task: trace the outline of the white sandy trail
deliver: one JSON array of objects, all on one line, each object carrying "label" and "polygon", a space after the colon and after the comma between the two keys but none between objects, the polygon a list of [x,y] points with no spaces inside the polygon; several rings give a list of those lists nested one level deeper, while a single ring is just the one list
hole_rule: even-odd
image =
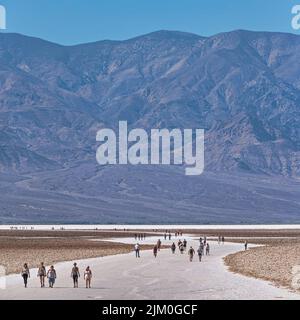
[{"label": "white sandy trail", "polygon": [[[134,253],[114,256],[77,261],[82,274],[87,264],[91,267],[93,274],[92,289],[86,289],[82,276],[80,280],[80,289],[73,289],[70,274],[73,262],[64,262],[55,265],[58,277],[54,289],[45,288],[41,289],[36,274],[36,270],[31,270],[31,277],[29,281],[29,287],[26,289],[22,287],[22,280],[20,275],[6,276],[7,285],[5,290],[0,290],[0,299],[37,299],[41,300],[58,299],[108,299],[112,300],[135,299],[184,299],[195,299],[199,300],[216,299],[300,299],[300,295],[283,288],[278,288],[267,282],[243,276],[229,272],[224,265],[222,258],[227,255],[243,249],[243,245],[230,243],[223,245],[211,242],[211,256],[207,257],[200,263],[196,255],[194,261],[190,263],[187,254],[182,255],[177,251],[175,255],[171,254],[170,250],[163,250],[158,253],[158,257],[155,260],[151,251],[141,252],[141,259],[136,259]],[[196,251],[199,242],[187,237],[188,245],[193,245]],[[158,238],[152,238],[140,243],[155,243]],[[129,243],[135,243],[133,239],[115,240]],[[170,244],[170,242],[162,240],[163,244]]]}]

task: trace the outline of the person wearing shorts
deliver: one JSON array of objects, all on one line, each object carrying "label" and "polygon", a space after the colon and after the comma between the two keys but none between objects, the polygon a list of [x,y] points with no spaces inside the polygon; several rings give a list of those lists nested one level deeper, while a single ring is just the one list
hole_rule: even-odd
[{"label": "person wearing shorts", "polygon": [[49,284],[49,288],[53,288],[57,276],[56,275],[56,269],[55,271],[54,266],[51,266],[47,273],[47,276]]},{"label": "person wearing shorts", "polygon": [[74,288],[78,288],[78,279],[80,276],[79,267],[78,269],[77,263],[74,263],[73,266],[71,273],[71,278],[72,276]]},{"label": "person wearing shorts", "polygon": [[41,262],[40,267],[39,267],[37,275],[40,279],[41,288],[45,287],[45,281],[46,273],[46,269],[43,262]]}]

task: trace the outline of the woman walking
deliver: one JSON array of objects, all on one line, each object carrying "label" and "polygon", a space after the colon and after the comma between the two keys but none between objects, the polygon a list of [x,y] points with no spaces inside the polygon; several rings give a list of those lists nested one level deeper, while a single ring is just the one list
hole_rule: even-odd
[{"label": "woman walking", "polygon": [[39,267],[37,275],[40,279],[41,288],[45,287],[45,281],[46,273],[46,269],[43,262],[41,262],[40,267]]},{"label": "woman walking", "polygon": [[84,277],[86,282],[86,288],[91,288],[92,270],[91,272],[91,270],[89,266],[88,266],[85,271],[84,273]]},{"label": "woman walking", "polygon": [[27,263],[25,263],[22,269],[21,274],[21,275],[23,279],[25,288],[27,288],[28,278],[30,278],[30,273]]},{"label": "woman walking", "polygon": [[57,275],[56,274],[56,269],[55,271],[54,266],[51,266],[47,273],[47,276],[49,284],[49,288],[53,288],[53,286],[54,286]]}]

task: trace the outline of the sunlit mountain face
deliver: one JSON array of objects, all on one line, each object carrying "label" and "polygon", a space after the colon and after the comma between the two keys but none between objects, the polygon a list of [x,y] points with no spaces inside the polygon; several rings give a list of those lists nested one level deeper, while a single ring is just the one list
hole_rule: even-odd
[{"label": "sunlit mountain face", "polygon": [[[300,222],[300,188],[299,184],[300,160],[300,37],[292,34],[239,31],[220,34],[207,38],[180,32],[160,31],[125,41],[104,41],[68,47],[16,34],[0,34],[0,222],[35,222],[170,223],[187,223]],[[205,128],[205,173],[198,177],[186,177],[181,167],[149,166],[128,167],[97,165],[95,158],[96,143],[95,138],[98,129],[106,127],[117,128],[119,120],[127,120],[130,128]]]}]

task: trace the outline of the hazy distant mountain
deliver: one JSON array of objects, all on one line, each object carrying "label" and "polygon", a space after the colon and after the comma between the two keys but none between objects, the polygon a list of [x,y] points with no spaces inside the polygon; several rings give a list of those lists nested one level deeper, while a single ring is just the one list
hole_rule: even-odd
[{"label": "hazy distant mountain", "polygon": [[[4,193],[8,190],[17,197],[26,193],[26,198],[19,203],[15,199],[0,208],[1,216],[15,217],[16,211],[23,220],[24,206],[32,207],[26,214],[30,220],[32,212],[41,213],[43,209],[27,203],[39,199],[34,193],[27,195],[28,190],[56,192],[55,197],[64,194],[86,194],[99,200],[96,190],[110,189],[110,196],[120,199],[128,192],[126,179],[131,179],[118,167],[111,169],[98,167],[95,162],[95,136],[97,129],[105,126],[116,127],[119,120],[127,120],[131,127],[156,128],[206,128],[206,172],[218,172],[229,179],[228,174],[256,174],[265,179],[266,175],[298,179],[300,170],[300,36],[280,33],[237,31],[215,35],[207,38],[180,32],[160,31],[125,41],[104,41],[74,46],[62,46],[39,39],[13,34],[0,33],[0,170],[2,177],[0,184]],[[287,213],[294,217],[300,212],[300,203],[295,200],[300,195],[298,190],[297,196],[283,192],[282,197],[285,204],[274,209],[271,202],[261,206],[262,213],[268,211],[278,216]],[[247,198],[246,194],[226,206],[208,210],[208,215],[223,209],[241,211]],[[120,177],[118,183],[126,185],[124,194],[107,178],[104,185],[98,174],[105,170]],[[188,183],[188,190],[198,190],[196,185],[207,180],[181,181],[188,178],[180,175],[175,185]],[[195,212],[195,218],[201,209],[194,195],[188,202],[192,205],[188,212]],[[260,213],[259,204],[255,209],[250,209],[243,221],[247,221],[253,211]],[[148,171],[138,169],[136,175],[143,180]],[[184,194],[179,188],[168,195],[176,195]],[[51,215],[62,209],[62,205],[58,208],[52,207]],[[213,199],[213,186],[206,197]],[[239,183],[236,181],[234,192],[239,193]],[[166,179],[175,182],[166,170]],[[91,172],[84,175],[83,169],[88,167]],[[137,182],[131,181],[129,188],[134,188]],[[29,179],[25,184],[17,181]],[[158,212],[165,209],[162,203]],[[77,175],[83,175],[78,182]],[[92,187],[89,179],[94,179]]]}]

